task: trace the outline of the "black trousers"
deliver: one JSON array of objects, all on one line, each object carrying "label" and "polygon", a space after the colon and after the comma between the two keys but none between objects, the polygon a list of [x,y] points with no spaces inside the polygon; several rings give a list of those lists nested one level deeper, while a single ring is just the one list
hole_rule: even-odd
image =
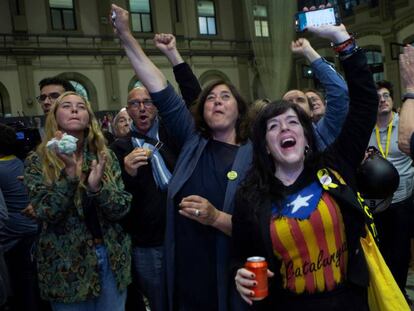
[{"label": "black trousers", "polygon": [[274,308],[270,309],[261,309],[264,310],[274,310],[305,311],[369,311],[367,289],[348,284],[344,284],[341,288],[336,289],[331,292],[321,293],[310,295],[305,295],[291,296],[282,294],[279,301],[274,302]]},{"label": "black trousers", "polygon": [[381,252],[389,268],[402,292],[406,295],[405,288],[407,279],[410,257],[411,242],[413,219],[413,198],[412,197],[397,203],[391,204],[389,208],[383,212],[374,215],[380,241],[379,246]]}]

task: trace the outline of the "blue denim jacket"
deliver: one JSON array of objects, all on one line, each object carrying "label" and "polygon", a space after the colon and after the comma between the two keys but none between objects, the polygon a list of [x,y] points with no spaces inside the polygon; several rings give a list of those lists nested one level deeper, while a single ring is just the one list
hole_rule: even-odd
[{"label": "blue denim jacket", "polygon": [[313,124],[317,147],[319,151],[322,151],[334,142],[341,130],[348,113],[349,103],[348,87],[345,81],[339,73],[323,58],[319,58],[311,64],[311,66],[316,78],[320,81],[326,93],[326,113],[319,121]]}]

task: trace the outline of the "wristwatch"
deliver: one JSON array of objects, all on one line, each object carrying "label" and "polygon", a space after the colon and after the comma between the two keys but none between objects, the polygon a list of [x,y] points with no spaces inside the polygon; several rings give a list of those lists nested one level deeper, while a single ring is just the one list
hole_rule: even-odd
[{"label": "wristwatch", "polygon": [[404,94],[402,99],[402,103],[403,102],[408,99],[414,99],[414,93],[412,92],[408,92]]}]

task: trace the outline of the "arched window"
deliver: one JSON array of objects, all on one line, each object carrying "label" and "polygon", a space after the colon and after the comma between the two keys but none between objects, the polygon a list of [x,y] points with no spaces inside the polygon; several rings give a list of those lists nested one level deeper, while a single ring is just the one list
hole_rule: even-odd
[{"label": "arched window", "polygon": [[80,82],[73,80],[69,80],[69,81],[73,86],[78,94],[82,95],[84,97],[89,100],[89,96],[87,90]]},{"label": "arched window", "polygon": [[205,72],[199,77],[199,82],[202,86],[203,87],[207,86],[210,83],[217,80],[221,80],[225,81],[230,82],[230,80],[227,76],[227,75],[222,72],[218,70],[209,70]]},{"label": "arched window", "polygon": [[128,85],[128,93],[133,89],[137,87],[145,87],[137,78],[135,75],[129,82]]},{"label": "arched window", "polygon": [[134,84],[133,88],[141,87],[145,87],[144,86],[141,81],[137,80]]},{"label": "arched window", "polygon": [[74,87],[77,93],[78,93],[84,97],[90,102],[92,107],[94,111],[99,111],[98,102],[98,97],[96,88],[92,81],[86,76],[78,72],[66,72],[58,75],[60,77],[69,81]]}]

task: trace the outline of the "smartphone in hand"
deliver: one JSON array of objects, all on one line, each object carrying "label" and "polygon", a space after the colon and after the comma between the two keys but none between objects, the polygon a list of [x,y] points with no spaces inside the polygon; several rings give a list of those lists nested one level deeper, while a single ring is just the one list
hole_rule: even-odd
[{"label": "smartphone in hand", "polygon": [[302,32],[306,30],[309,26],[318,27],[326,25],[340,25],[341,21],[340,20],[339,13],[336,7],[328,7],[328,8],[306,11],[299,12],[295,14],[295,26],[297,32]]}]

